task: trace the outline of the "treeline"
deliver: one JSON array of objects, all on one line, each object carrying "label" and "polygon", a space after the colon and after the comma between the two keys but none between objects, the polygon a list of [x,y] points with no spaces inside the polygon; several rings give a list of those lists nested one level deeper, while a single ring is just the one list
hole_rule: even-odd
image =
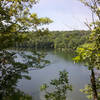
[{"label": "treeline", "polygon": [[58,49],[62,51],[75,51],[78,46],[84,44],[82,43],[86,42],[88,37],[90,33],[89,31],[79,30],[76,30],[72,31],[64,31],[58,32],[60,31],[52,32],[53,33],[53,37],[54,47],[56,49]]},{"label": "treeline", "polygon": [[27,39],[23,41],[16,42],[14,45],[14,48],[23,48],[21,49],[25,48],[23,49],[27,48],[40,49],[55,49],[61,51],[71,51],[71,52],[76,50],[77,47],[85,43],[86,42],[87,42],[90,32],[90,31],[79,30],[76,30],[72,31],[46,31],[40,32],[42,31],[35,32],[31,32],[27,33],[29,34],[25,33],[25,37],[27,37]]},{"label": "treeline", "polygon": [[[46,49],[50,48],[59,50],[64,51],[75,51],[77,47],[85,43],[85,41],[86,43],[88,39],[87,39],[90,33],[90,31],[79,30],[75,30],[73,31],[55,31],[47,32],[49,31],[41,32],[32,32],[28,33],[27,37],[28,39],[24,41],[20,42],[16,42],[14,45],[15,48],[29,48]],[[39,38],[36,38],[37,37]]]}]

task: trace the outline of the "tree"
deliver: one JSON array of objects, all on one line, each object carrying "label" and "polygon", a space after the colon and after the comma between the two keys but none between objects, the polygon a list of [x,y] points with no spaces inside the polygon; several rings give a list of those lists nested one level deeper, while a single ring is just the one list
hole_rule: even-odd
[{"label": "tree", "polygon": [[[27,39],[28,34],[27,34],[29,30],[36,31],[38,30],[38,26],[45,25],[43,24],[48,24],[52,22],[53,21],[48,18],[40,18],[34,13],[30,13],[30,8],[31,10],[32,6],[38,2],[37,0],[0,0],[0,94],[1,100],[5,95],[5,97],[12,94],[9,94],[14,91],[14,87],[16,84],[17,80],[23,77],[22,75],[20,74],[23,72],[27,73],[29,67],[32,68],[43,68],[45,65],[46,62],[47,65],[48,61],[45,62],[42,58],[45,58],[40,53],[34,52],[34,54],[30,55],[32,56],[23,54],[23,52],[19,53],[21,57],[22,57],[26,58],[24,63],[20,62],[16,62],[15,57],[16,59],[16,52],[13,52],[6,49],[12,47],[13,43],[14,45],[16,41],[21,42],[26,39]],[[43,62],[41,67],[41,61]],[[24,77],[28,78],[30,77],[25,76]],[[33,56],[36,55],[35,57]],[[18,55],[18,52],[17,53]]]},{"label": "tree", "polygon": [[[40,91],[45,91],[45,99],[48,100],[66,100],[67,96],[67,92],[72,90],[72,85],[69,84],[68,75],[68,73],[64,70],[65,71],[60,71],[59,76],[59,77],[60,78],[56,79],[50,81],[50,86],[49,85],[45,84],[42,85],[40,89],[42,90]],[[51,87],[52,87],[54,88],[50,91],[49,89],[51,85]]]},{"label": "tree", "polygon": [[34,13],[30,13],[30,9],[32,8],[32,5],[37,3],[37,0],[0,0],[0,41],[1,39],[0,44],[2,41],[1,47],[0,45],[1,50],[2,48],[6,48],[12,45],[13,43],[14,42],[19,40],[22,41],[23,39],[24,38],[28,36],[26,34],[26,36],[21,33],[28,32],[30,30],[37,31],[38,28],[36,27],[44,24],[48,24],[52,22],[53,21],[48,18],[40,18]]},{"label": "tree", "polygon": [[[9,51],[5,51],[3,52],[4,53],[0,52],[0,98],[1,100],[5,100],[9,98],[7,97],[13,97],[11,96],[16,95],[17,92],[17,95],[19,90],[20,92],[20,90],[16,88],[16,87],[18,80],[19,79],[20,79],[24,78],[29,80],[30,79],[32,78],[27,75],[27,74],[29,70],[33,70],[42,68],[49,64],[49,61],[48,60],[44,60],[45,54],[43,53],[35,52],[31,52],[30,56],[29,54],[28,56],[25,52],[17,51],[19,52]],[[21,61],[16,61],[16,59],[19,55],[20,57],[23,60]],[[6,99],[3,99],[4,98]]]},{"label": "tree", "polygon": [[[93,30],[91,30],[91,33],[89,37],[88,43],[86,43],[81,46],[77,48],[77,52],[78,56],[75,57],[77,58],[73,59],[77,62],[84,62],[87,67],[88,65],[88,68],[91,72],[91,84],[92,92],[93,100],[98,100],[98,93],[97,88],[95,75],[94,70],[94,68],[99,69],[100,69],[100,8],[99,10],[100,5],[100,1],[98,0],[88,0],[90,1],[86,0],[81,0],[81,2],[90,8],[92,12],[92,15],[95,14],[96,14],[99,20],[95,22],[94,20],[94,16],[92,16],[93,21],[93,23],[91,25],[94,26]],[[90,27],[92,26],[88,26]]]}]

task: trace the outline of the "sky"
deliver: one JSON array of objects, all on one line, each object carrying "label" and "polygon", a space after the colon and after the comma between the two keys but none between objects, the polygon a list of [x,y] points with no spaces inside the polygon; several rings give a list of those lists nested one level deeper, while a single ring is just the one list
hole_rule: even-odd
[{"label": "sky", "polygon": [[46,27],[50,28],[48,29],[52,31],[60,30],[58,31],[74,30],[86,30],[88,29],[84,23],[85,22],[86,22],[90,23],[91,21],[91,12],[88,7],[86,7],[78,0],[40,0],[38,4],[34,5],[32,9],[31,10],[32,13],[38,13],[36,14],[40,17],[48,17],[53,20],[53,23],[45,26]]}]

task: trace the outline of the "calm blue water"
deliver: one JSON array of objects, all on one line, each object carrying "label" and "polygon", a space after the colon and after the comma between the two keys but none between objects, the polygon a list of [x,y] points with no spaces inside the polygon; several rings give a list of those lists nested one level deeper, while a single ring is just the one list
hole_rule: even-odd
[{"label": "calm blue water", "polygon": [[18,88],[22,91],[23,91],[27,94],[31,95],[33,98],[33,100],[46,100],[43,98],[43,94],[40,91],[40,87],[43,83],[47,83],[50,82],[51,79],[54,79],[58,77],[59,71],[61,71],[65,69],[69,74],[69,80],[72,85],[73,89],[73,91],[69,93],[68,94],[68,99],[66,100],[88,100],[84,94],[79,91],[80,89],[84,88],[84,85],[89,83],[90,81],[88,80],[90,80],[89,76],[89,72],[85,66],[78,64],[73,64],[75,63],[71,60],[71,56],[69,54],[57,52],[55,53],[54,51],[51,51],[47,52],[47,54],[46,59],[50,60],[51,63],[49,65],[42,69],[38,70],[33,70],[29,71],[29,76],[31,76],[31,80],[27,80],[25,79],[19,80],[18,84]]}]

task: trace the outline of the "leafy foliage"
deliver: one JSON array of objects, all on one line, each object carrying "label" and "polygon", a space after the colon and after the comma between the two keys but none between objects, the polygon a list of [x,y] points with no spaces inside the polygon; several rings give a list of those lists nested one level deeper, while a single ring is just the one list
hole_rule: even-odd
[{"label": "leafy foliage", "polygon": [[[25,78],[30,79],[30,77],[26,75],[21,74],[24,73],[28,73],[29,68],[42,68],[46,65],[44,64],[48,64],[49,62],[43,59],[45,57],[40,55],[42,54],[38,53],[35,53],[30,55],[25,55],[25,53],[24,52],[18,53],[10,51],[9,51],[6,49],[12,47],[15,43],[16,42],[23,42],[23,40],[27,40],[28,42],[28,37],[27,39],[28,34],[27,34],[29,30],[36,31],[38,30],[38,26],[45,25],[43,24],[48,24],[52,22],[53,21],[48,18],[40,18],[34,13],[30,13],[30,10],[33,6],[35,4],[39,1],[36,0],[0,0],[0,44],[1,42],[0,47],[0,97],[6,97],[4,98],[11,96],[18,91],[15,87],[16,87],[16,82],[17,84],[18,79]],[[18,54],[20,55],[20,56],[23,60],[23,62],[15,60]],[[25,97],[22,92],[21,94],[22,96],[21,100]],[[36,56],[33,55],[37,54],[36,55]]]},{"label": "leafy foliage", "polygon": [[[88,40],[88,43],[86,43],[81,46],[77,48],[77,52],[78,56],[77,56],[73,59],[77,62],[84,62],[85,64],[91,72],[91,85],[88,85],[84,88],[86,89],[80,90],[83,92],[87,94],[88,94],[88,98],[91,98],[89,99],[93,98],[93,100],[99,100],[99,94],[98,90],[100,90],[96,87],[98,87],[98,81],[97,81],[95,76],[94,69],[100,70],[100,8],[99,10],[100,6],[100,1],[98,0],[81,0],[81,2],[91,9],[92,13],[92,17],[93,21],[91,25],[88,27],[91,29],[93,28],[90,27],[94,26],[93,29],[93,30],[91,30],[91,33]],[[94,14],[96,14],[96,16],[97,16],[99,20],[95,22],[94,19]]]},{"label": "leafy foliage", "polygon": [[53,21],[48,18],[40,18],[34,13],[30,13],[30,8],[32,8],[33,4],[36,4],[37,2],[37,0],[0,0],[0,42],[2,42],[1,46],[0,44],[0,49],[2,49],[6,48],[11,47],[12,44],[13,46],[13,43],[20,40],[22,41],[24,36],[24,38],[27,38],[27,36],[25,36],[25,32],[26,32],[30,31],[28,30],[37,31],[37,26],[42,26],[40,25],[48,24],[52,22]]},{"label": "leafy foliage", "polygon": [[80,31],[82,30],[75,31],[77,30],[71,31],[50,31],[50,32],[47,30],[41,29],[43,30],[39,30],[36,32],[30,32],[28,35],[29,41],[18,42],[15,44],[15,48],[48,48],[46,49],[50,48],[62,51],[70,51],[74,52],[78,46],[84,43],[86,43],[84,42],[88,40],[87,39],[90,33],[89,31]]},{"label": "leafy foliage", "polygon": [[[46,84],[43,84],[41,87],[41,91],[45,91],[45,96],[46,100],[66,100],[67,93],[66,92],[70,90],[71,92],[72,88],[72,87],[69,83],[68,77],[68,73],[64,70],[65,71],[60,71],[59,75],[59,79],[56,79],[52,80],[51,79],[50,86]],[[51,85],[53,88],[54,89],[50,91],[49,89]]]},{"label": "leafy foliage", "polygon": [[[20,90],[16,89],[16,85],[18,81],[18,79],[20,79],[25,78],[29,80],[30,79],[32,78],[27,75],[27,74],[29,70],[33,70],[42,68],[49,64],[49,61],[48,61],[44,59],[45,55],[42,53],[38,53],[38,52],[29,54],[22,52],[24,53],[19,52],[18,54],[18,52],[10,51],[3,51],[1,52],[0,53],[0,96],[1,98],[4,97],[10,96],[11,97],[16,94],[17,90],[18,91]],[[20,61],[16,59],[19,57],[17,56],[19,56],[21,60]]]},{"label": "leafy foliage", "polygon": [[78,55],[74,60],[77,62],[80,61],[85,63],[89,68],[90,69],[96,67],[94,68],[100,69],[100,27],[98,27],[94,29],[90,35],[89,40],[89,41],[90,42],[86,43],[78,48],[77,47],[77,51],[75,51],[79,54]]}]

